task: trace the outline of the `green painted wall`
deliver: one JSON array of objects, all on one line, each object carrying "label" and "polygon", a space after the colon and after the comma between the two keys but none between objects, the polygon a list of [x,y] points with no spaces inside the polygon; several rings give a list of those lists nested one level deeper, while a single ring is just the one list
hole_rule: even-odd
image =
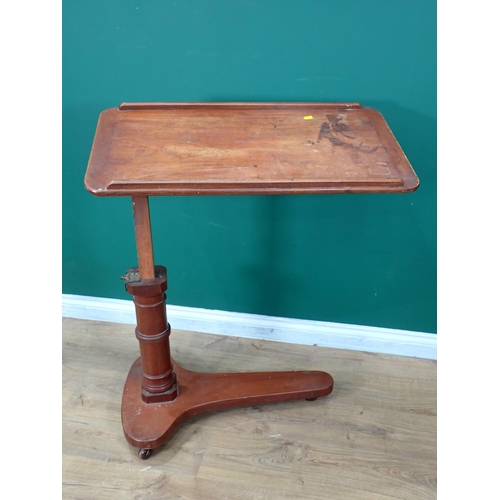
[{"label": "green painted wall", "polygon": [[63,293],[129,299],[119,278],[136,260],[131,204],[129,198],[96,198],[84,190],[83,180],[99,113],[124,101],[353,101],[381,110],[422,182],[413,194],[151,198],[151,209],[156,263],[167,266],[169,274],[168,303],[179,305],[420,331],[436,333],[436,0],[320,1],[269,0],[245,1],[213,0],[184,1],[64,0],[63,15]]}]

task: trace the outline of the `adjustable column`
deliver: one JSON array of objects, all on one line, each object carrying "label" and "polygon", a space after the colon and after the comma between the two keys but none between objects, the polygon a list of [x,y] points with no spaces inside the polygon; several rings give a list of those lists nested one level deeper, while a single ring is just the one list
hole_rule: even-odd
[{"label": "adjustable column", "polygon": [[147,403],[173,401],[177,396],[177,389],[176,376],[173,370],[169,344],[170,326],[167,321],[166,310],[166,295],[167,283],[166,268],[162,266],[155,266],[154,261],[149,208],[149,200],[147,196],[133,196],[132,201],[138,261],[138,267],[128,270],[124,278],[127,292],[133,295],[137,321],[136,336],[140,345],[142,372],[141,397],[143,401]]}]

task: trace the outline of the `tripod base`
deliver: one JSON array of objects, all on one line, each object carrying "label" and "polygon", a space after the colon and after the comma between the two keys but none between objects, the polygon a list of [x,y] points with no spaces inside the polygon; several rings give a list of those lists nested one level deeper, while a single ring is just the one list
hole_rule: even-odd
[{"label": "tripod base", "polygon": [[122,423],[126,439],[133,446],[140,448],[139,457],[146,459],[151,455],[151,450],[164,444],[179,425],[188,418],[204,412],[228,408],[302,399],[312,400],[330,394],[333,389],[334,379],[325,372],[315,371],[256,372],[250,373],[200,373],[184,369],[172,360],[174,371],[177,377],[178,393],[176,400],[163,403],[145,403],[141,397],[141,389],[142,375],[141,358],[138,358],[132,366],[126,381],[122,401]]}]

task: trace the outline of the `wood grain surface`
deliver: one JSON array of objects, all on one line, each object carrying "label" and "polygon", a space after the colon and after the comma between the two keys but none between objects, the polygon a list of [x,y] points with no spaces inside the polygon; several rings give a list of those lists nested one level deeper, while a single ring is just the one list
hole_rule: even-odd
[{"label": "wood grain surface", "polygon": [[63,323],[63,386],[62,390],[63,430],[63,499],[140,499],[144,498],[227,499],[435,499],[436,493],[436,365],[434,361],[204,334],[173,330],[171,336],[172,356],[187,369],[212,372],[286,370],[325,370],[335,377],[335,386],[332,395],[313,402],[298,401],[216,411],[191,418],[181,425],[169,441],[145,461],[139,459],[136,450],[124,439],[120,415],[123,386],[130,366],[139,354],[133,326],[64,318]]},{"label": "wood grain surface", "polygon": [[194,195],[354,193],[410,192],[418,188],[418,179],[385,120],[379,112],[356,103],[124,103],[119,107],[103,111],[100,116],[85,178],[85,186],[93,194],[103,196],[144,195]]}]

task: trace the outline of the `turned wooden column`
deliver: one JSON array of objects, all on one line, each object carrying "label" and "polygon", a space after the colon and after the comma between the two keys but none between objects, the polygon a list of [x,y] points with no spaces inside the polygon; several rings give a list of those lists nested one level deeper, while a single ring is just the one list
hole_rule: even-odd
[{"label": "turned wooden column", "polygon": [[148,196],[134,196],[132,199],[134,215],[134,221],[139,267],[133,269],[129,269],[125,277],[127,292],[133,295],[137,319],[136,336],[139,342],[141,355],[142,374],[141,397],[145,403],[173,401],[177,396],[177,389],[176,376],[173,370],[169,344],[170,326],[167,321],[166,308],[166,294],[167,284],[166,267],[154,265]]}]

